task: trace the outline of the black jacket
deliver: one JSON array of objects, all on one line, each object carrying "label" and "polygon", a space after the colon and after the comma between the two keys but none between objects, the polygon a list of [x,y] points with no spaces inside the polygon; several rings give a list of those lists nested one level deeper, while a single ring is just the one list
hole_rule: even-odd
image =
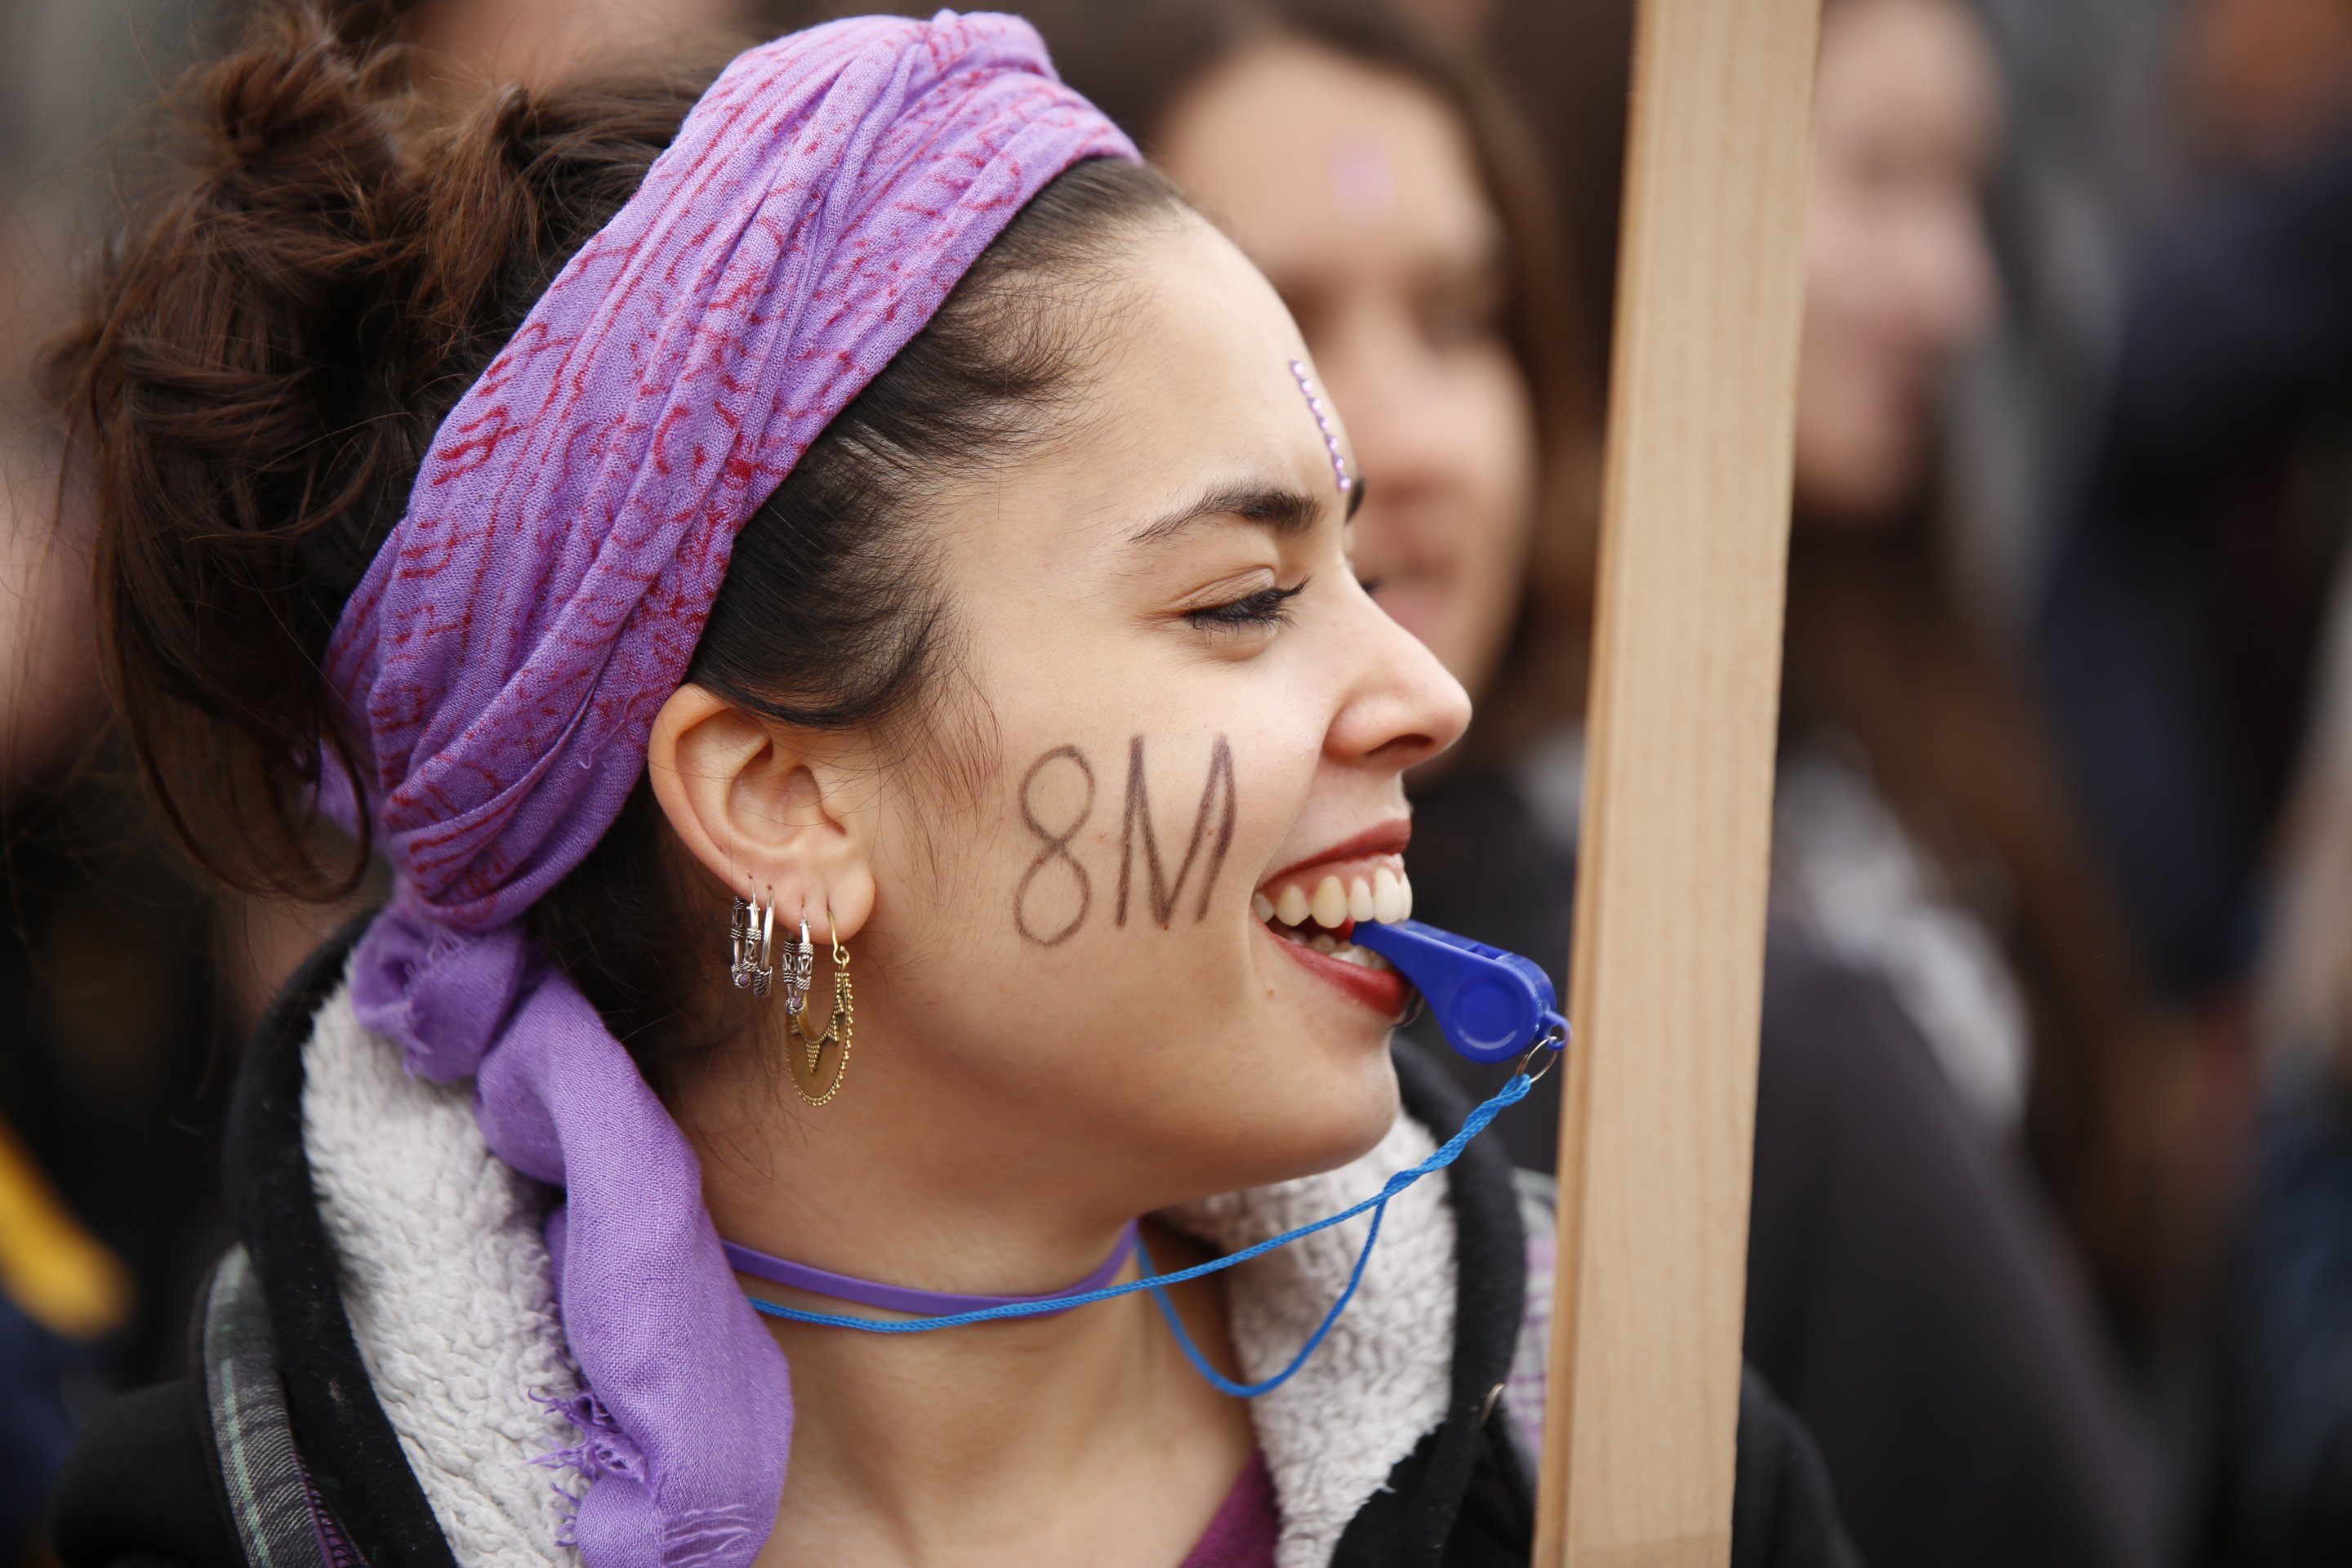
[{"label": "black jacket", "polygon": [[[242,1246],[222,1262],[194,1315],[190,1378],[127,1395],[91,1422],[61,1484],[55,1510],[55,1547],[68,1568],[456,1568],[456,1563],[366,1374],[337,1286],[335,1258],[314,1201],[301,1125],[304,1050],[314,1015],[339,982],[351,932],[312,957],[274,1005],[246,1059],[228,1131],[226,1176]],[[1493,1144],[1474,1143],[1447,1174],[1457,1232],[1457,1323],[1448,1413],[1349,1525],[1333,1561],[1345,1568],[1495,1568],[1528,1562],[1534,1510],[1530,1469],[1490,1396],[1509,1373],[1523,1308],[1526,1253],[1517,1197],[1507,1164]],[[1818,1458],[1801,1426],[1750,1377],[1740,1410],[1734,1563],[1741,1568],[1841,1568],[1854,1561],[1835,1519]],[[1397,1056],[1407,1110],[1442,1134],[1458,1127],[1468,1107],[1444,1074],[1407,1046]]]}]

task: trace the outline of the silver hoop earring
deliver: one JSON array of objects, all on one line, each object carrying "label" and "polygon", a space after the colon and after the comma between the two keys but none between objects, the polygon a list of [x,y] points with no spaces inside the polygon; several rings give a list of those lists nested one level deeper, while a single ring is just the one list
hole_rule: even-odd
[{"label": "silver hoop earring", "polygon": [[803,1012],[812,983],[814,952],[807,922],[803,917],[800,923],[800,938],[796,948],[788,941],[784,955],[783,974],[786,1009],[789,1016],[796,1019]]},{"label": "silver hoop earring", "polygon": [[736,897],[730,917],[730,979],[738,989],[749,989],[754,996],[765,997],[771,990],[774,973],[771,957],[775,906],[772,897],[763,910],[755,894],[749,900]]}]

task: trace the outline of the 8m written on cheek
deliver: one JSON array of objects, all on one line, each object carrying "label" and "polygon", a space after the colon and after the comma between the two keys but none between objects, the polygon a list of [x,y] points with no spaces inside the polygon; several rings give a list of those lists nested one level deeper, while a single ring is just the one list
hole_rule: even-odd
[{"label": "8m written on cheek", "polygon": [[[1079,931],[1091,913],[1093,879],[1070,846],[1092,816],[1097,796],[1094,764],[1079,747],[1066,744],[1046,751],[1034,761],[1024,777],[1017,800],[1024,825],[1042,846],[1015,887],[1013,919],[1021,936],[1042,946],[1056,946]],[[1214,739],[1200,797],[1181,860],[1171,880],[1152,816],[1143,735],[1131,736],[1121,833],[1114,924],[1128,924],[1139,854],[1149,886],[1143,888],[1142,912],[1163,930],[1171,928],[1196,863],[1203,871],[1192,918],[1205,919],[1213,887],[1235,832],[1237,804],[1233,758],[1226,736]],[[1076,909],[1056,922],[1055,883]],[[1082,797],[1066,798],[1082,785]]]}]

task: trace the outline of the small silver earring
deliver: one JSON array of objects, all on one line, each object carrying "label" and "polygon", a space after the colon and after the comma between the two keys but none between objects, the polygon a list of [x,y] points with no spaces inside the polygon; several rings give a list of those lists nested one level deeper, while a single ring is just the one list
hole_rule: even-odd
[{"label": "small silver earring", "polygon": [[788,942],[784,963],[785,1005],[789,1016],[796,1017],[804,1010],[813,978],[814,947],[805,918],[801,921],[800,938],[796,949]]},{"label": "small silver earring", "polygon": [[774,977],[771,958],[775,906],[772,897],[763,910],[755,893],[750,900],[736,897],[730,917],[730,978],[737,988],[749,990],[757,997],[768,995]]}]

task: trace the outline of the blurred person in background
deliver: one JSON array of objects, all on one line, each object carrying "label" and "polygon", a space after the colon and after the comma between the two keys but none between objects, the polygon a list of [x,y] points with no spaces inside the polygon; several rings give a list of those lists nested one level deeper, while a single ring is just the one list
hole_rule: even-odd
[{"label": "blurred person in background", "polygon": [[2221,1172],[2239,1171],[2240,1108],[2263,1096],[2238,1241],[2221,1296],[2220,1354],[2206,1379],[2221,1409],[2218,1432],[2192,1397],[2181,1426],[2218,1483],[2216,1540],[2248,1563],[2343,1562],[2347,1557],[2352,1300],[2342,1289],[2352,1210],[2345,1192],[2342,1074],[2329,1068],[2346,1037],[2345,708],[2352,476],[2352,18],[2337,0],[2197,0],[2183,7],[2170,101],[2181,130],[2169,202],[2142,224],[2122,289],[2095,442],[2069,493],[2035,626],[2035,652],[2074,788],[2165,984],[2209,1019],[2200,1110]]},{"label": "blurred person in background", "polygon": [[[590,61],[712,50],[737,37],[744,21],[742,0],[389,0],[388,12],[399,16],[404,36],[439,58],[442,70],[456,80],[442,87],[488,80],[532,85],[561,81]],[[358,16],[378,0],[332,0],[328,11]],[[783,30],[790,24],[781,18],[761,32]]]},{"label": "blurred person in background", "polygon": [[[87,510],[57,469],[58,434],[30,385],[33,357],[69,308],[68,259],[108,180],[140,157],[133,142],[109,140],[118,121],[237,7],[227,0],[35,0],[0,9],[0,1564],[31,1552],[50,1489],[78,1427],[110,1391],[179,1374],[186,1364],[186,1322],[202,1276],[229,1234],[219,1182],[220,1127],[239,1041],[292,964],[349,911],[206,894],[151,816],[101,692],[92,631]],[[614,23],[616,1],[528,0],[507,7],[438,5],[429,24],[454,52],[488,45],[549,57]]]},{"label": "blurred person in background", "polygon": [[214,913],[151,828],[128,763],[107,725],[91,638],[86,513],[69,503],[60,520],[56,437],[29,387],[32,353],[60,319],[67,295],[65,256],[107,163],[103,133],[146,84],[143,72],[177,56],[204,8],[163,0],[39,1],[0,9],[0,1564],[29,1560],[48,1491],[79,1422],[110,1389],[173,1373],[184,1363],[186,1314],[199,1273],[225,1231],[215,1168],[226,1025],[215,980]]},{"label": "blurred person in background", "polygon": [[[229,1232],[219,1182],[220,1131],[238,1044],[298,959],[383,887],[326,909],[200,891],[149,812],[101,692],[92,634],[87,510],[57,470],[57,432],[29,385],[32,359],[69,307],[68,258],[108,179],[139,158],[134,142],[108,139],[117,121],[236,6],[193,0],[39,0],[0,11],[0,1565],[31,1550],[51,1486],[79,1425],[109,1392],[184,1371],[191,1301]],[[455,58],[482,58],[494,48],[551,70],[620,28],[653,36],[674,1],[526,0],[502,6],[449,0],[417,19],[427,45]]]},{"label": "blurred person in background", "polygon": [[2041,694],[1969,574],[1936,415],[1956,359],[1989,325],[1992,273],[1979,200],[1999,103],[1981,31],[1969,7],[1941,0],[1832,0],[1823,17],[1807,314],[1800,375],[1775,889],[1783,909],[1894,980],[1952,1078],[1997,1136],[2017,1130],[2098,1295],[2161,1459],[2167,1537],[2187,1542],[2202,1529],[2208,1440],[2204,1396],[2211,1304],[2242,1155],[2243,1068],[2228,1033],[2156,984],[2133,921],[2075,808],[2118,809],[2075,794],[2043,727]]},{"label": "blurred person in background", "polygon": [[2352,574],[2338,571],[2311,750],[2294,795],[2276,870],[2281,889],[2276,934],[2265,957],[2261,1016],[2267,1077],[2247,1203],[2231,1262],[2212,1409],[2213,1557],[2233,1568],[2313,1568],[2352,1561]]},{"label": "blurred person in background", "polygon": [[1986,330],[1995,301],[1980,201],[1999,115],[1998,89],[1978,20],[1958,0],[1832,0],[1823,14],[1806,304],[1801,356],[1774,887],[1780,906],[1842,954],[1886,973],[1959,1091],[1997,1137],[2020,1129],[2120,1324],[2141,1331],[2215,1226],[2210,1202],[2175,1168],[2187,1034],[2154,997],[2124,919],[2084,844],[2030,700],[1992,625],[1959,579],[1937,482],[1937,413],[1955,357]]},{"label": "blurred person in background", "polygon": [[2139,224],[2114,328],[2110,370],[2091,405],[2098,437],[2064,494],[2048,581],[2036,609],[2036,655],[2075,791],[2167,986],[2193,1003],[2227,1007],[2240,1001],[2265,942],[2269,856],[2302,754],[2334,570],[2347,532],[2347,451],[2352,451],[2352,300],[2343,286],[2352,235],[2352,9],[2334,0],[2196,0],[2184,6],[2170,104],[2181,128],[2168,201]]},{"label": "blurred person in background", "polygon": [[[2005,95],[1976,4],[1860,5],[1827,0],[1821,48],[1806,322],[1801,361],[1775,898],[1779,920],[1889,982],[1957,1090],[1995,1139],[2022,1136],[2117,1325],[2143,1344],[2201,1280],[2227,1198],[2232,1092],[2227,1054],[2185,1031],[2152,991],[2128,921],[2081,828],[2011,650],[2003,597],[1985,595],[1983,519],[1954,492],[1982,490],[1983,439],[1947,451],[1945,403],[1999,314],[1984,205]],[[1612,261],[1632,5],[1622,0],[1559,6],[1503,0],[1445,18],[1489,52],[1539,129],[1567,217],[1572,286],[1603,306]],[[2012,200],[2006,247],[2066,251],[2070,214]],[[2042,6],[2032,17],[2045,49],[2117,32],[2116,18],[2079,6]],[[1603,376],[1606,320],[1580,323],[1586,383]],[[2046,96],[2051,70],[2029,82]]]},{"label": "blurred person in background", "polygon": [[[2197,135],[2198,192],[2151,239],[2132,286],[2103,448],[2048,605],[2044,649],[2068,698],[2085,786],[2133,808],[2111,845],[2145,880],[2152,908],[2179,917],[2180,943],[2227,994],[2256,962],[2255,1028],[2263,1082],[2254,1161],[2222,1317],[2213,1471],[2215,1560],[2249,1568],[2307,1568],[2352,1561],[2352,8],[2315,0],[2204,0],[2189,15],[2181,85]],[[2103,681],[2119,700],[2091,700]]]},{"label": "blurred person in background", "polygon": [[[1579,374],[1574,316],[1535,170],[1494,89],[1379,5],[1034,5],[1067,79],[1109,110],[1236,235],[1288,300],[1363,452],[1368,484],[1356,563],[1380,601],[1480,695],[1480,718],[1460,759],[1415,781],[1416,914],[1534,955],[1559,979],[1569,939],[1580,759],[1574,729],[1588,634],[1597,386]],[[2144,1563],[2157,1560],[2141,1458],[2083,1301],[2001,1141],[1937,1067],[1916,1003],[1875,952],[1849,955],[1785,912],[1769,945],[1750,1272],[1748,1354],[1819,1436],[1864,1559],[1894,1563]],[[1815,451],[1887,445],[1862,460],[1886,470],[1916,461],[1933,401],[1898,368],[1893,387],[1899,404],[1856,436],[1837,419],[1854,386],[1832,375],[1814,395]],[[1549,1170],[1557,1139],[1557,1101],[1543,1096],[1502,1131],[1522,1165]],[[1964,53],[1953,93],[1964,113],[1958,182],[1965,188],[1990,106],[1967,101],[1981,60]],[[1980,296],[1950,327],[1927,329],[1929,374],[1989,306]],[[1875,78],[1867,30],[1839,68]],[[1923,0],[1933,49],[1954,23]]]}]

